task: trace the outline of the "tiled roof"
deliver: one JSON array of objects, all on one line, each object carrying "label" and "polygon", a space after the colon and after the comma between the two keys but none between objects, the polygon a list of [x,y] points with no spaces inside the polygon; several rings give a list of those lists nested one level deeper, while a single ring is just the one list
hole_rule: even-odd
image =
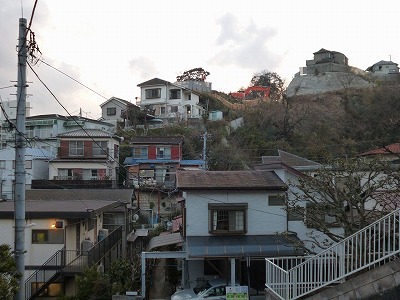
[{"label": "tiled roof", "polygon": [[130,144],[169,144],[174,145],[183,143],[184,139],[183,137],[167,137],[147,136],[136,136],[138,137],[134,137],[130,140]]},{"label": "tiled roof", "polygon": [[110,201],[115,201],[130,202],[133,195],[133,189],[59,189],[55,190],[47,189],[32,189],[30,190],[26,190],[26,200],[49,200],[53,201],[60,200],[81,200],[85,201],[87,200]]},{"label": "tiled roof", "polygon": [[384,147],[372,150],[360,154],[357,156],[365,156],[378,155],[382,155],[399,154],[400,152],[400,143],[395,143]]},{"label": "tiled roof", "polygon": [[162,85],[169,84],[169,82],[158,78],[153,78],[153,79],[146,81],[137,85],[139,87],[143,86],[156,85]]},{"label": "tiled roof", "polygon": [[228,189],[251,190],[286,190],[287,188],[284,182],[272,171],[177,171],[177,187],[184,190],[193,189],[200,189],[215,190]]},{"label": "tiled roof", "polygon": [[68,132],[61,134],[57,135],[60,137],[89,137],[87,136],[94,137],[107,137],[109,138],[114,137],[119,139],[120,138],[110,132],[105,131],[98,129],[89,129],[81,130],[83,129],[80,129],[76,130]]}]

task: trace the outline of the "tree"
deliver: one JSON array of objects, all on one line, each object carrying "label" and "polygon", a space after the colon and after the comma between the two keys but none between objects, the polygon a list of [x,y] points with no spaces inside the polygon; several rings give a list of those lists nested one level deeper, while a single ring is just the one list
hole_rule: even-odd
[{"label": "tree", "polygon": [[189,80],[205,82],[208,75],[209,77],[210,73],[211,72],[206,71],[202,68],[198,67],[200,68],[196,68],[183,72],[180,76],[179,74],[176,78],[178,82],[189,81]]},{"label": "tree", "polygon": [[[317,241],[316,235],[310,234],[311,242],[322,248],[329,246],[331,242],[338,242],[378,219],[398,205],[394,200],[400,195],[398,187],[398,172],[385,163],[377,160],[366,160],[358,158],[356,159],[339,159],[332,161],[330,165],[320,168],[314,176],[301,177],[298,184],[291,183],[294,191],[297,187],[298,192],[292,192],[293,200],[288,201],[287,208],[288,212],[295,215],[301,215],[305,213],[305,221],[308,227],[315,228],[315,230],[326,235],[332,241],[323,241],[322,243]],[[334,227],[343,228],[343,233],[339,233]]]},{"label": "tree", "polygon": [[254,74],[250,82],[250,86],[257,86],[270,87],[270,98],[273,100],[281,100],[285,92],[284,86],[284,82],[280,76],[276,73],[265,70],[264,71]]},{"label": "tree", "polygon": [[84,300],[88,299],[95,300],[106,300],[111,299],[111,291],[108,276],[98,271],[96,266],[91,266],[93,267],[86,268],[81,276],[76,276],[77,291],[76,296],[72,299],[80,300]]},{"label": "tree", "polygon": [[133,267],[131,263],[128,259],[120,259],[116,260],[113,260],[111,264],[110,271],[110,280],[112,287],[113,294],[119,293],[120,294],[125,294],[125,292],[133,289],[134,279],[133,277],[134,273]]},{"label": "tree", "polygon": [[0,246],[0,300],[11,300],[18,291],[19,287],[19,281],[22,275],[17,272],[17,268],[13,257],[11,253],[11,247],[5,243]]}]

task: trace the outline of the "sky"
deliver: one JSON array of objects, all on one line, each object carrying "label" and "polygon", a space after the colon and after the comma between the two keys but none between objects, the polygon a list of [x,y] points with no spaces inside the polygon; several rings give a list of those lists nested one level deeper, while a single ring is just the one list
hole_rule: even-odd
[{"label": "sky", "polygon": [[[32,115],[57,113],[63,115],[77,115],[81,108],[83,116],[96,119],[101,116],[100,104],[112,97],[118,97],[135,103],[135,98],[140,96],[140,90],[137,85],[155,77],[172,82],[184,71],[200,67],[211,73],[206,80],[211,83],[214,90],[229,93],[248,86],[253,75],[265,70],[278,73],[288,85],[295,73],[313,57],[313,53],[322,48],[343,53],[349,58],[349,65],[364,69],[381,60],[391,60],[400,64],[400,45],[398,30],[400,4],[397,0],[365,1],[351,0],[324,1],[316,0],[282,0],[276,1],[254,0],[249,1],[229,0],[145,0],[38,0],[31,27],[36,42],[41,52],[40,60],[31,66],[40,79],[27,67],[27,77],[29,84],[27,91]],[[16,88],[5,88],[17,81],[17,62],[18,24],[21,17],[30,21],[35,0],[1,0],[0,13],[0,101],[15,100]]]}]

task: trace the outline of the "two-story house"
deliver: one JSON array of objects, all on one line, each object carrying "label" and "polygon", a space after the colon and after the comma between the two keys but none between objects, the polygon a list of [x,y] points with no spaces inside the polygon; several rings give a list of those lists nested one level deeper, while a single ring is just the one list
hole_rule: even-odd
[{"label": "two-story house", "polygon": [[[49,177],[49,160],[53,159],[54,155],[44,149],[36,148],[26,148],[25,155],[26,189],[31,189],[32,180],[47,180]],[[15,171],[15,148],[8,148],[0,150],[0,199],[5,200],[14,200]]]},{"label": "two-story house", "polygon": [[274,171],[177,171],[177,187],[182,193],[183,231],[185,242],[183,248],[186,252],[185,271],[182,281],[185,286],[191,286],[201,279],[209,279],[217,276],[239,283],[248,285],[260,292],[264,290],[265,276],[263,258],[268,257],[273,257],[294,255],[303,253],[293,244],[295,240],[299,241],[295,234],[290,234],[291,240],[287,239],[288,235],[281,234],[288,231],[288,220],[283,205],[288,187]]},{"label": "two-story house", "polygon": [[[126,233],[131,210],[126,209],[130,206],[133,190],[77,190],[68,190],[27,190],[25,205],[26,224],[25,231],[25,249],[24,258],[25,272],[24,276],[26,297],[27,300],[32,296],[55,297],[63,295],[75,295],[75,275],[82,273],[84,267],[95,264],[99,264],[106,268],[110,265],[110,259],[119,258],[125,254],[125,247]],[[2,242],[14,247],[14,203],[10,201],[0,202],[0,234]]]},{"label": "two-story house", "polygon": [[350,68],[348,65],[348,58],[342,53],[336,51],[332,51],[322,48],[318,51],[312,54],[315,56],[312,60],[306,60],[306,67],[300,67],[300,75],[317,75],[326,72],[349,72]]},{"label": "two-story house", "polygon": [[175,177],[176,171],[182,160],[182,155],[183,137],[167,137],[145,136],[138,136],[131,139],[129,143],[132,156],[126,158],[124,162],[128,172],[127,177],[129,180],[129,185],[132,185],[138,188],[152,188],[156,187],[175,188]]},{"label": "two-story house", "polygon": [[[47,115],[39,115],[27,117],[25,125],[25,135],[29,145],[32,147],[41,148],[53,153],[53,155],[57,155],[58,144],[57,135],[83,128],[86,129],[97,129],[112,132],[114,127],[109,123],[91,119],[80,116],[64,116],[56,114],[49,114]],[[11,120],[14,124],[14,125],[4,121],[1,128],[1,148],[12,147],[15,141],[15,120]]]},{"label": "two-story house", "polygon": [[60,146],[59,146],[57,158],[50,161],[49,178],[54,186],[65,186],[65,184],[76,182],[77,186],[85,187],[84,182],[90,186],[96,185],[96,181],[100,181],[107,180],[111,182],[111,187],[116,187],[119,162],[119,146],[121,138],[109,132],[95,129],[88,129],[86,130],[78,130],[58,135]]},{"label": "two-story house", "polygon": [[199,119],[203,116],[204,108],[200,104],[200,99],[199,94],[190,89],[186,88],[183,84],[173,83],[158,78],[154,78],[145,82],[138,84],[141,90],[141,96],[140,107],[154,112],[155,117],[162,119],[166,123],[173,123],[190,119]]},{"label": "two-story house", "polygon": [[126,100],[115,97],[111,97],[111,98],[101,104],[100,105],[102,111],[102,115],[101,120],[112,124],[116,127],[118,122],[120,122],[124,121],[124,114],[127,110],[129,106],[135,107],[139,110],[141,109],[136,105]]}]

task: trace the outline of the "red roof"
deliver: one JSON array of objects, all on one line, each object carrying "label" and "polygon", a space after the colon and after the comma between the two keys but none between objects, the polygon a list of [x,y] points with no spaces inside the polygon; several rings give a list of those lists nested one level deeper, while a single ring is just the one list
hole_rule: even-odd
[{"label": "red roof", "polygon": [[378,149],[372,150],[359,154],[359,156],[367,156],[376,155],[395,154],[400,154],[400,143],[393,143],[395,144],[388,145]]}]

